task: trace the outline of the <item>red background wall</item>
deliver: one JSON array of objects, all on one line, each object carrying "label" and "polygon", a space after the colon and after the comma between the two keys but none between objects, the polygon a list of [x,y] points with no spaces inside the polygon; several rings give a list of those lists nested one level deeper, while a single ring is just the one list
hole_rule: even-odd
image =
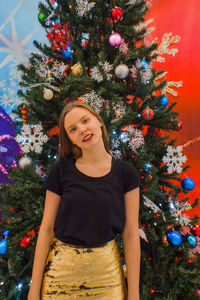
[{"label": "red background wall", "polygon": [[[183,123],[183,128],[179,131],[172,134],[177,140],[177,145],[182,145],[195,138],[200,136],[200,57],[200,0],[153,0],[153,4],[147,17],[154,19],[153,25],[156,27],[155,31],[151,34],[153,39],[158,36],[158,42],[161,42],[163,34],[171,32],[174,35],[178,35],[182,38],[178,43],[171,46],[179,51],[174,57],[170,55],[165,56],[167,61],[158,65],[159,69],[162,69],[168,72],[167,77],[167,81],[183,81],[183,88],[176,89],[180,95],[178,97],[174,97],[169,94],[167,96],[171,102],[175,100],[178,104],[175,106],[175,110],[179,112],[179,118]],[[195,186],[194,190],[188,193],[191,204],[195,198],[200,197],[200,140],[184,148],[183,152],[188,158],[187,163],[192,167],[184,174],[180,176],[185,179],[185,175],[195,181]],[[191,212],[190,211],[190,216],[194,216],[196,213],[200,218],[200,205]]]}]

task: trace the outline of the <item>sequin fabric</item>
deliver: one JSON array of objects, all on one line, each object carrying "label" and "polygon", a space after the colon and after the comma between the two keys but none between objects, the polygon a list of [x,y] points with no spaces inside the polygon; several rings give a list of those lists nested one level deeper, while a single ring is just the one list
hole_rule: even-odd
[{"label": "sequin fabric", "polygon": [[65,300],[69,299],[84,300],[126,300],[126,293],[124,277],[117,243],[115,239],[100,247],[90,248],[72,245],[64,243],[54,238],[51,244],[45,267],[41,292],[41,300]]}]

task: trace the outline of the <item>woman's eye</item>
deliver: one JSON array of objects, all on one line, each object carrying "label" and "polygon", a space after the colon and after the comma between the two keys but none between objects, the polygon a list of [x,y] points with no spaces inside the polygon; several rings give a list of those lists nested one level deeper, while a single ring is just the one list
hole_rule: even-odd
[{"label": "woman's eye", "polygon": [[71,132],[75,131],[75,128],[73,128],[69,131]]},{"label": "woman's eye", "polygon": [[88,120],[89,119],[84,119],[86,120],[82,121],[86,123]]}]

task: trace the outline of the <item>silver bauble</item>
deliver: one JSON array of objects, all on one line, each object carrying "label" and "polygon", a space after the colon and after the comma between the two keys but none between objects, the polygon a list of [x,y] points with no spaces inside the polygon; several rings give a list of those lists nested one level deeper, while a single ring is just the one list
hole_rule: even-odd
[{"label": "silver bauble", "polygon": [[28,166],[32,163],[32,159],[30,157],[26,156],[24,157],[23,157],[19,160],[19,164],[20,168],[24,168]]},{"label": "silver bauble", "polygon": [[118,65],[115,69],[115,73],[116,77],[121,78],[119,79],[123,79],[127,77],[129,73],[129,69],[127,65],[123,64]]},{"label": "silver bauble", "polygon": [[54,94],[53,93],[51,89],[44,88],[43,93],[43,98],[46,100],[51,100],[52,99]]}]

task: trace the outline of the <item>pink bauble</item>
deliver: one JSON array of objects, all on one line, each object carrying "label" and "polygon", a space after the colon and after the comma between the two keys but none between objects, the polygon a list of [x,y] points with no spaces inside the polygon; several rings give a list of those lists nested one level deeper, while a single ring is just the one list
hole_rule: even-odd
[{"label": "pink bauble", "polygon": [[116,33],[112,33],[109,38],[109,42],[111,46],[116,47],[120,45],[122,41],[120,34]]}]

